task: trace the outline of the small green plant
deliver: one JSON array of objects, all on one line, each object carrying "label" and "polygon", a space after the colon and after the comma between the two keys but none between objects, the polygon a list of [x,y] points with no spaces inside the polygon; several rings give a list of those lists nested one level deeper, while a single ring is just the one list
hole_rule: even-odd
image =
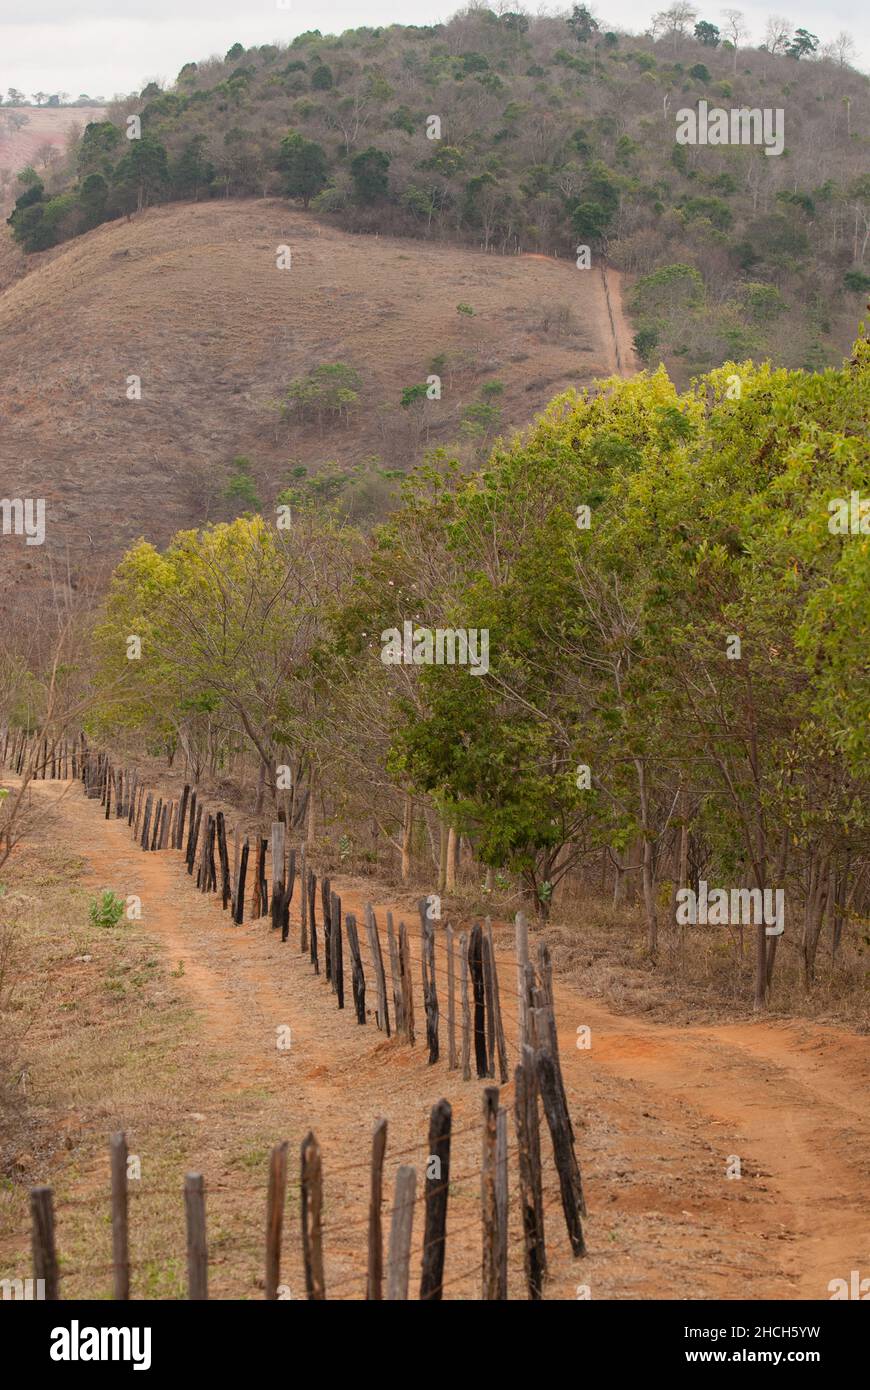
[{"label": "small green plant", "polygon": [[179,960],[177,969],[170,972],[170,975],[174,978],[179,978],[183,976],[185,972],[184,962]]},{"label": "small green plant", "polygon": [[244,456],[236,456],[232,462],[232,474],[223,491],[224,498],[252,511],[262,511],[262,504],[257,493],[252,473],[251,460]]},{"label": "small green plant", "polygon": [[92,925],[102,927],[114,927],[124,914],[125,906],[124,901],[116,897],[111,890],[105,890],[100,898],[92,901],[89,908],[89,916]]},{"label": "small green plant", "polygon": [[467,316],[473,316],[475,312],[471,306],[461,301],[457,306],[457,312]]},{"label": "small green plant", "polygon": [[342,835],[339,840],[338,848],[339,852],[339,857],[342,861],[348,858],[351,853],[352,845],[348,836]]}]

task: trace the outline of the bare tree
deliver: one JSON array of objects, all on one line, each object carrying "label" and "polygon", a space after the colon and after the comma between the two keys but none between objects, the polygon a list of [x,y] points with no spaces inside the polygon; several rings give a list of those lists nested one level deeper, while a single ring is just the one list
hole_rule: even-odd
[{"label": "bare tree", "polygon": [[733,72],[736,72],[738,51],[743,41],[748,35],[748,28],[742,11],[732,8],[721,10],[725,20],[723,28],[725,37],[733,46]]},{"label": "bare tree", "polygon": [[791,32],[791,22],[788,18],[778,15],[771,15],[768,19],[765,34],[765,46],[770,54],[784,53],[789,41]]}]

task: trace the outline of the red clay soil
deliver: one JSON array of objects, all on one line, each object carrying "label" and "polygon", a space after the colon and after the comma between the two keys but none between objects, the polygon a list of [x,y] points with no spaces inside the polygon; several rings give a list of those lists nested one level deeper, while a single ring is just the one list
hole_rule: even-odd
[{"label": "red clay soil", "polygon": [[[544,1133],[550,1272],[546,1297],[575,1299],[584,1285],[595,1299],[829,1298],[828,1283],[870,1263],[866,1195],[870,1101],[867,1039],[807,1022],[675,1027],[617,1015],[557,982],[556,1008],[561,1054],[589,1209],[586,1259],[570,1258],[548,1135]],[[283,1096],[291,1155],[311,1127],[322,1145],[328,1208],[327,1287],[335,1297],[363,1297],[369,1144],[377,1117],[388,1117],[385,1224],[396,1165],[413,1161],[422,1175],[428,1110],[442,1094],[452,1102],[455,1128],[444,1297],[480,1298],[479,1158],[482,1081],[465,1082],[446,1066],[446,985],[443,941],[438,943],[442,1060],[427,1066],[420,981],[415,1000],[418,1038],[415,1048],[354,1021],[349,984],[343,1013],[323,976],[317,979],[299,949],[298,890],[291,911],[291,940],[282,946],[266,919],[234,928],[214,895],[199,895],[179,852],[144,854],[132,841],[125,821],[103,819],[101,807],[64,783],[35,784],[35,794],[57,801],[55,832],[61,844],[85,857],[85,887],[140,894],[144,930],[159,941],[171,964],[185,963],[178,987],[187,992],[205,1042],[220,1047],[231,1086]],[[494,923],[502,1001],[512,1069],[516,1061],[516,978],[510,927]],[[510,1126],[510,1298],[524,1299],[512,1116]],[[332,886],[359,921],[374,884],[335,878]],[[200,1104],[211,1129],[229,1121],[226,1087]],[[386,897],[373,899],[385,948],[385,912],[401,913]],[[275,1029],[285,1023],[293,1029],[290,1052],[276,1051]],[[591,1049],[577,1048],[578,1028],[591,1027]],[[725,1176],[734,1155],[741,1159],[741,1179]],[[412,953],[419,973],[417,927],[412,928]],[[414,1234],[417,1265],[422,1222],[418,1216]],[[504,1105],[512,1101],[511,1084],[501,1089]]]}]

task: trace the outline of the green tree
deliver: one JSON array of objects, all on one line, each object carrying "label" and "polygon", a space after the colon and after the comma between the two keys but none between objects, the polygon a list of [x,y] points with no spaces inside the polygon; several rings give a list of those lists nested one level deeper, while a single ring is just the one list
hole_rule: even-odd
[{"label": "green tree", "polygon": [[720,41],[720,31],[718,27],[708,21],[702,20],[694,25],[694,36],[701,43],[706,46],[717,47]]},{"label": "green tree", "polygon": [[819,38],[804,28],[798,28],[785,51],[790,56],[796,60],[816,52],[819,46]]},{"label": "green tree", "polygon": [[162,194],[170,180],[166,147],[152,135],[144,133],[140,139],[129,141],[130,148],[114,169],[113,181],[125,197],[135,200],[136,211],[140,211]]},{"label": "green tree", "polygon": [[298,131],[291,131],[282,139],[277,166],[285,177],[285,191],[288,197],[302,199],[304,207],[308,209],[311,199],[325,187],[328,180],[328,165],[324,149],[315,142],[305,139]]},{"label": "green tree", "polygon": [[578,42],[585,43],[600,29],[598,23],[585,5],[574,5],[571,16],[566,21]]},{"label": "green tree", "polygon": [[389,190],[387,172],[391,162],[390,156],[372,145],[352,158],[350,166],[354,184],[355,196],[360,203],[368,205],[375,203],[386,197]]}]

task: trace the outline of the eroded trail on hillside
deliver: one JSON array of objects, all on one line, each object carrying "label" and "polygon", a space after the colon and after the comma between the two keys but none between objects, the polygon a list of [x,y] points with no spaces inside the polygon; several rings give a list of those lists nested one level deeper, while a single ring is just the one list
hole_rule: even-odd
[{"label": "eroded trail on hillside", "polygon": [[[575,1298],[577,1285],[588,1284],[593,1298],[827,1298],[829,1281],[870,1267],[866,1189],[870,1143],[868,1040],[812,1023],[674,1027],[616,1014],[557,982],[556,1003],[561,1052],[589,1206],[587,1260],[574,1262],[567,1250],[551,1158],[548,1167],[548,1243],[552,1251],[548,1298]],[[159,942],[189,998],[203,1036],[226,1060],[228,1083],[201,1103],[212,1125],[220,1125],[235,1086],[282,1096],[291,1146],[312,1126],[324,1148],[327,1198],[344,1221],[344,1234],[327,1242],[327,1278],[357,1285],[346,1296],[361,1297],[368,1148],[373,1123],[381,1114],[389,1120],[386,1220],[396,1162],[422,1160],[398,1155],[424,1138],[429,1107],[443,1094],[453,1103],[456,1131],[445,1296],[479,1297],[479,1118],[483,1082],[466,1083],[442,1061],[426,1065],[416,930],[412,930],[418,1035],[415,1049],[355,1021],[350,1003],[339,1013],[327,981],[315,977],[299,950],[297,905],[291,906],[291,940],[282,946],[265,919],[234,928],[215,897],[199,895],[177,852],[143,853],[131,840],[125,821],[104,820],[100,806],[60,783],[37,783],[33,795],[54,805],[57,840],[84,856],[86,887],[140,895],[144,930]],[[500,926],[495,939],[512,1070],[516,1060],[515,975],[510,929]],[[387,908],[412,925],[411,915],[359,880],[334,879],[333,888],[360,921],[365,900],[371,899],[382,925]],[[524,1296],[511,1166],[511,1298]],[[290,1054],[276,1053],[275,1030],[285,1024],[293,1030]],[[593,1032],[589,1051],[576,1046],[580,1026]],[[725,1176],[736,1155],[743,1170],[739,1181]],[[512,1085],[501,1089],[504,1103],[512,1101]],[[349,1175],[330,1182],[330,1173],[349,1169]]]}]

